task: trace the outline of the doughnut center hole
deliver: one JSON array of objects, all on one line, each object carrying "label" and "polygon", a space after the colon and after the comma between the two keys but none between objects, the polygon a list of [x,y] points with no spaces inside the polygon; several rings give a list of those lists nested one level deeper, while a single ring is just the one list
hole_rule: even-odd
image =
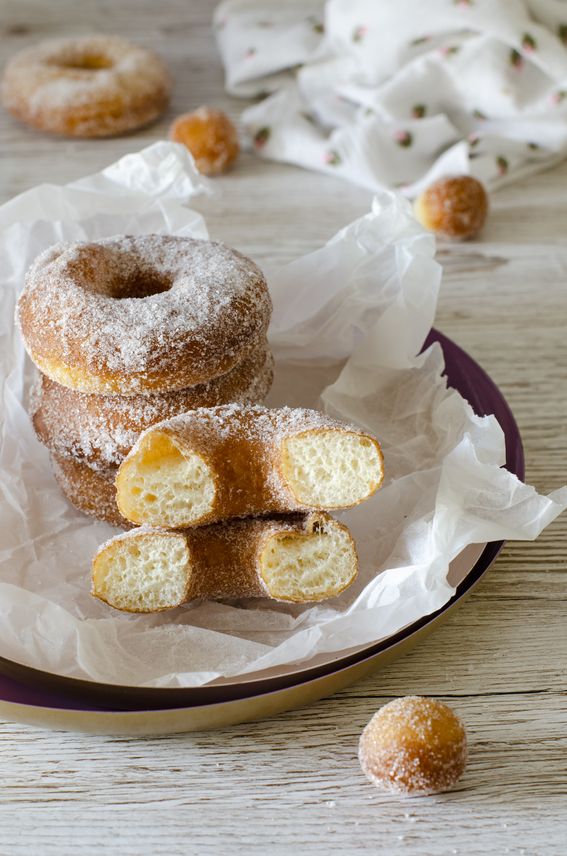
[{"label": "doughnut center hole", "polygon": [[111,68],[114,64],[110,58],[101,53],[93,52],[51,60],[50,63],[62,68],[86,71],[97,71]]},{"label": "doughnut center hole", "polygon": [[107,295],[115,299],[141,299],[169,291],[173,284],[171,279],[165,275],[157,273],[156,271],[145,271],[141,270],[125,278],[119,278],[109,283]]}]

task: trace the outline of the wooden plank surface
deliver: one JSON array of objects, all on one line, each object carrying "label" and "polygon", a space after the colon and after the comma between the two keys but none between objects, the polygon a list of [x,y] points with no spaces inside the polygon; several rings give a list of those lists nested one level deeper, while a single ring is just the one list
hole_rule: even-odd
[{"label": "wooden plank surface", "polygon": [[[0,855],[94,853],[144,854],[311,853],[444,854],[564,854],[567,850],[567,735],[566,662],[567,520],[564,516],[534,544],[510,544],[463,608],[414,652],[365,681],[311,707],[262,722],[207,734],[136,740],[46,732],[10,722],[0,722]],[[524,438],[528,479],[544,492],[567,482],[567,204],[565,200],[567,164],[520,182],[494,196],[489,224],[479,242],[439,247],[439,257],[446,269],[436,325],[471,353],[500,385],[511,405]],[[0,112],[0,202],[42,181],[64,182],[97,170],[122,155],[163,136],[173,115],[207,102],[223,107],[236,117],[242,105],[223,94],[222,75],[209,24],[214,4],[203,0],[135,0],[76,2],[72,0],[0,0],[0,61],[42,37],[98,31],[117,33],[159,50],[171,67],[176,81],[172,108],[160,123],[127,138],[91,142],[55,140],[27,130]],[[235,171],[219,181],[220,197],[196,205],[206,214],[212,235],[228,241],[261,262],[283,262],[319,245],[338,228],[368,209],[370,195],[338,180],[261,162],[246,154]],[[472,753],[468,771],[454,793],[406,802],[379,794],[361,775],[356,758],[358,734],[373,712],[388,699],[413,692],[446,698],[466,720]]]}]

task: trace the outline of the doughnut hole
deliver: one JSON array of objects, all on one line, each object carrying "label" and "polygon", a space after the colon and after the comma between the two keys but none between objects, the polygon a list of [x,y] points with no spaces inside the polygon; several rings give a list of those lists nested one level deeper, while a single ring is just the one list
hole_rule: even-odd
[{"label": "doughnut hole", "polygon": [[150,264],[142,264],[137,254],[133,251],[115,248],[111,249],[94,244],[82,246],[80,257],[68,263],[68,272],[75,282],[86,291],[119,300],[124,299],[141,299],[169,291],[174,284],[174,275],[166,270],[158,270]]},{"label": "doughnut hole", "polygon": [[82,71],[96,71],[105,70],[113,67],[114,63],[109,58],[99,54],[89,54],[75,59],[63,60],[50,63],[59,67]]},{"label": "doughnut hole", "polygon": [[372,718],[362,733],[359,746],[359,758],[362,769],[369,780],[385,790],[402,795],[425,795],[446,791],[455,784],[464,771],[467,759],[467,745],[465,729],[461,721],[448,706],[438,700],[419,697],[406,697],[394,700],[380,709]]},{"label": "doughnut hole", "polygon": [[212,176],[226,172],[233,164],[239,153],[239,143],[236,129],[227,115],[221,111],[204,106],[191,113],[187,113],[178,117],[171,126],[169,135],[171,140],[182,144],[190,151],[194,158],[198,169],[203,175]]},{"label": "doughnut hole", "polygon": [[124,299],[128,298],[141,299],[165,292],[170,290],[172,283],[172,278],[151,270],[141,270],[129,277],[117,278],[108,284],[108,295],[115,299]]},{"label": "doughnut hole", "polygon": [[92,594],[117,609],[133,612],[153,612],[176,607],[186,601],[191,575],[190,556],[185,537],[173,533],[149,533],[117,539],[102,547],[93,560],[92,583]]},{"label": "doughnut hole", "polygon": [[371,438],[347,431],[332,429],[319,429],[304,432],[285,439],[282,444],[282,475],[295,498],[301,505],[318,508],[336,508],[354,505],[369,497],[379,488],[383,478],[382,457],[377,443]]},{"label": "doughnut hole", "polygon": [[169,528],[182,528],[197,524],[212,511],[216,492],[214,479],[208,465],[199,454],[183,450],[165,432],[153,431],[140,441],[119,468],[116,482],[118,507],[123,516],[134,523]]},{"label": "doughnut hole", "polygon": [[81,46],[80,44],[75,46],[68,44],[46,60],[47,65],[55,66],[59,68],[90,72],[111,69],[115,64],[113,58],[107,53],[103,51]]},{"label": "doughnut hole", "polygon": [[318,601],[336,596],[346,588],[356,578],[358,561],[354,544],[348,531],[335,521],[329,520],[315,524],[312,533],[277,533],[269,537],[260,555],[260,574],[271,597],[284,601],[301,602]]},{"label": "doughnut hole", "polygon": [[484,225],[488,211],[488,196],[482,184],[471,176],[464,175],[438,180],[419,195],[414,204],[414,212],[420,223],[427,229],[449,240],[465,240],[475,237]]}]

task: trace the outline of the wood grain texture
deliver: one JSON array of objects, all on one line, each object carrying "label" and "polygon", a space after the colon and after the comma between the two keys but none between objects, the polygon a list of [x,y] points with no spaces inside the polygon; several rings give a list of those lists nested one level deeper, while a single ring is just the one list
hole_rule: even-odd
[{"label": "wood grain texture", "polygon": [[[417,650],[366,681],[316,705],[268,721],[200,735],[134,740],[47,732],[8,722],[0,723],[0,856],[23,854],[188,854],[333,852],[437,856],[441,854],[529,854],[559,856],[567,851],[567,709],[566,686],[567,517],[561,518],[535,544],[509,544],[490,573],[462,608]],[[524,438],[528,480],[545,492],[567,482],[567,245],[566,164],[495,194],[489,222],[479,242],[439,246],[439,258],[446,269],[436,325],[471,353],[500,385],[511,405]],[[138,134],[114,140],[70,141],[45,137],[26,129],[0,111],[0,201],[43,181],[65,182],[97,170],[126,153],[164,136],[171,117],[205,102],[225,108],[236,118],[242,105],[223,94],[221,70],[209,26],[214,3],[203,0],[102,0],[78,3],[71,0],[0,0],[0,60],[43,37],[99,31],[121,34],[159,51],[171,67],[176,81],[172,107],[164,120]],[[316,247],[340,227],[369,208],[370,194],[337,180],[282,165],[266,164],[246,154],[235,171],[218,182],[222,195],[197,205],[206,214],[212,235],[225,240],[264,263],[280,263]],[[413,692],[447,699],[465,720],[470,738],[470,765],[461,783],[451,794],[405,801],[381,795],[360,774],[356,754],[359,733],[377,707],[391,698]]]}]

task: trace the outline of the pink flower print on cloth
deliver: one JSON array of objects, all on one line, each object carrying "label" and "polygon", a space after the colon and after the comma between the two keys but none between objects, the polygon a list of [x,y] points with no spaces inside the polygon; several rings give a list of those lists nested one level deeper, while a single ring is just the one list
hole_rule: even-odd
[{"label": "pink flower print on cloth", "polygon": [[[413,198],[430,181],[447,174],[470,173],[492,188],[567,155],[567,0],[410,0],[308,0],[274,3],[269,0],[225,0],[215,12],[216,36],[226,72],[226,89],[235,96],[264,98],[242,112],[242,123],[258,155],[339,176],[373,190],[401,185],[403,193]],[[474,140],[482,131],[482,147]]]}]

